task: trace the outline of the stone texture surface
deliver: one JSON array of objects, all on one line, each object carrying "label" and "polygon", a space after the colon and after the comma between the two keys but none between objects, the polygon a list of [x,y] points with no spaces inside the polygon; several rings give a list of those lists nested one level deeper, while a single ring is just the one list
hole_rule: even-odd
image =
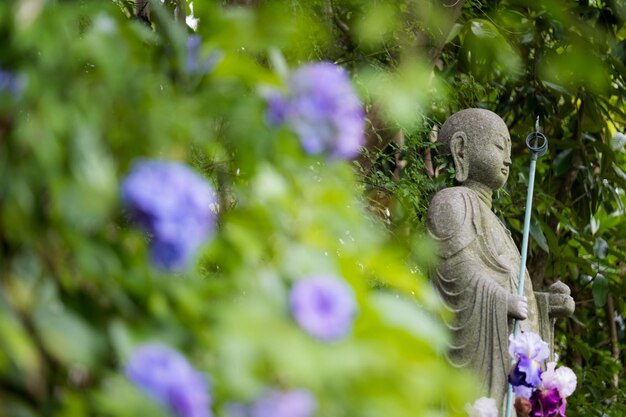
[{"label": "stone texture surface", "polygon": [[454,114],[445,122],[440,131],[439,140],[451,155],[454,161],[458,186],[443,189],[434,196],[428,211],[428,230],[439,245],[440,264],[431,277],[447,305],[454,313],[454,321],[447,324],[453,333],[453,340],[449,352],[449,359],[455,366],[469,367],[475,370],[482,381],[485,395],[495,398],[498,404],[503,404],[507,387],[507,373],[512,364],[508,354],[508,336],[512,333],[514,317],[519,319],[520,330],[537,332],[553,347],[553,324],[556,317],[571,315],[574,309],[574,303],[565,284],[557,283],[546,293],[534,292],[530,278],[526,272],[524,288],[525,300],[517,296],[518,279],[521,257],[508,229],[491,210],[492,192],[505,185],[509,173],[511,142],[508,130],[502,119],[494,113],[483,109],[467,109]]}]

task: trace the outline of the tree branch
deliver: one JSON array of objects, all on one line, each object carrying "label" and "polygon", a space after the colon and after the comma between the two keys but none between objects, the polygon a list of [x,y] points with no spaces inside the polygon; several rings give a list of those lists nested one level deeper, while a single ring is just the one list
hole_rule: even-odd
[{"label": "tree branch", "polygon": [[135,15],[136,18],[141,21],[149,25],[150,25],[149,8],[149,0],[136,0]]}]

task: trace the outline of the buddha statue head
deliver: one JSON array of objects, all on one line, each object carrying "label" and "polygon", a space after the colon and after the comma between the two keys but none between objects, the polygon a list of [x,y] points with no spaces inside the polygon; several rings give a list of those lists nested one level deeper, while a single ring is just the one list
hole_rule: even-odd
[{"label": "buddha statue head", "polygon": [[507,126],[497,114],[485,109],[472,108],[460,111],[450,116],[444,123],[439,132],[438,139],[443,148],[452,155],[456,170],[455,179],[462,184],[469,181],[477,182],[486,186],[495,191],[503,186],[507,182],[511,160],[511,141]]}]

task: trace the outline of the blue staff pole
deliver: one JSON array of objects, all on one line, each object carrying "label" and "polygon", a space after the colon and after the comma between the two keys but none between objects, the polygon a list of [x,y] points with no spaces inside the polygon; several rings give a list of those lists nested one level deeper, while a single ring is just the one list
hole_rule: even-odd
[{"label": "blue staff pole", "polygon": [[[531,154],[531,158],[529,176],[529,183],[527,193],[522,244],[521,249],[521,258],[517,292],[518,296],[523,296],[524,292],[524,287],[529,235],[532,206],[532,201],[534,189],[535,174],[536,164],[538,157],[542,156],[547,152],[548,146],[547,138],[540,132],[539,119],[538,115],[535,126],[535,131],[527,136],[525,143]],[[510,417],[514,398],[513,394],[512,385],[508,384],[506,407],[505,417]],[[519,327],[518,320],[514,318],[514,323],[513,334],[517,335]]]}]

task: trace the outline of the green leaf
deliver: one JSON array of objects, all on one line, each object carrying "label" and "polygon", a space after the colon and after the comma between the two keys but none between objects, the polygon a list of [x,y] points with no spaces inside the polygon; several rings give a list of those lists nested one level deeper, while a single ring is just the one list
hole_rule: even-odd
[{"label": "green leaf", "polygon": [[532,220],[530,227],[530,234],[541,249],[549,254],[549,247],[545,236],[539,223],[535,220]]},{"label": "green leaf", "polygon": [[13,364],[12,369],[16,369],[20,372],[33,375],[39,371],[40,363],[37,350],[33,340],[29,336],[28,332],[23,327],[20,322],[4,305],[0,304],[0,347],[2,350],[0,357],[0,369],[4,370],[6,360],[10,359]]},{"label": "green leaf", "polygon": [[571,91],[570,91],[564,87],[556,83],[551,82],[543,80],[542,83],[546,86],[560,93],[571,96],[572,95]]},{"label": "green leaf", "polygon": [[470,24],[470,28],[473,34],[480,38],[495,38],[498,36],[498,32],[495,26],[490,22],[486,20],[482,19],[474,19]]},{"label": "green leaf", "polygon": [[52,308],[44,307],[35,314],[35,326],[48,353],[67,366],[78,365],[92,367],[97,364],[103,345],[101,339],[81,317],[74,314],[68,310],[64,311],[62,306],[56,305]]},{"label": "green leaf", "polygon": [[446,40],[446,44],[449,43],[457,37],[461,31],[463,26],[459,23],[455,23],[450,31]]},{"label": "green leaf", "polygon": [[372,46],[377,45],[389,38],[393,34],[393,30],[398,22],[397,10],[389,4],[382,3],[378,4],[373,3],[371,8],[367,8],[364,14],[356,23],[355,28],[355,32],[358,38],[367,45]]},{"label": "green leaf", "polygon": [[600,221],[594,217],[591,217],[590,222],[590,226],[592,235],[596,235],[595,234],[598,230],[600,226]]},{"label": "green leaf", "polygon": [[595,278],[593,282],[592,292],[595,306],[598,307],[602,307],[605,305],[609,289],[608,281],[606,279],[602,274],[598,273]]},{"label": "green leaf", "polygon": [[609,247],[607,242],[603,239],[598,237],[595,241],[594,244],[593,248],[594,256],[599,259],[605,259],[607,255]]},{"label": "green leaf", "polygon": [[97,414],[125,417],[142,415],[154,417],[166,417],[171,416],[167,408],[158,403],[146,393],[132,384],[120,374],[118,374],[105,379],[101,389],[95,392],[93,399],[95,408],[101,412]]},{"label": "green leaf", "polygon": [[440,350],[444,350],[447,342],[447,336],[440,323],[431,316],[420,309],[416,303],[399,296],[387,293],[375,293],[372,298],[372,302],[383,320],[387,325],[403,329],[422,340],[427,340]]},{"label": "green leaf", "polygon": [[554,159],[552,163],[552,168],[556,176],[562,175],[569,171],[571,167],[571,156],[573,152],[573,149],[566,149],[558,154]]}]

